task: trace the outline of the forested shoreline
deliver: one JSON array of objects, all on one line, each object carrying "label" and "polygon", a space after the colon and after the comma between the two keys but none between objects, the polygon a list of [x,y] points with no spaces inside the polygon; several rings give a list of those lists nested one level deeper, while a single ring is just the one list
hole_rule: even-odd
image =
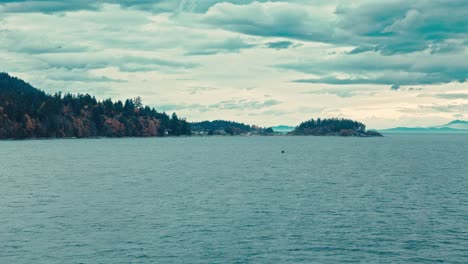
[{"label": "forested shoreline", "polygon": [[[151,137],[193,135],[207,136],[216,135],[279,135],[271,128],[263,128],[258,126],[223,120],[206,121],[189,123],[185,118],[178,117],[176,113],[169,115],[163,112],[158,112],[155,108],[143,105],[141,98],[137,97],[123,101],[108,99],[98,101],[95,97],[88,94],[66,94],[58,93],[51,95],[34,87],[22,80],[5,73],[0,73],[0,139],[55,138],[123,137]],[[353,120],[332,118],[323,119],[305,121],[287,135],[340,136],[354,136],[365,137],[382,136],[377,131],[367,130],[364,124]]]},{"label": "forested shoreline", "polygon": [[193,134],[198,135],[273,135],[274,132],[272,128],[263,128],[258,126],[235,122],[231,121],[221,120],[215,120],[213,121],[206,121],[190,123]]},{"label": "forested shoreline", "polygon": [[143,137],[171,135],[175,136],[192,134],[187,120],[178,117],[175,113],[169,116],[165,113],[158,112],[153,108],[143,105],[139,97],[115,102],[110,99],[99,101],[94,97],[88,94],[81,94],[75,95],[58,93],[50,95],[17,78],[4,73],[0,73],[0,139],[46,138],[85,137]]}]

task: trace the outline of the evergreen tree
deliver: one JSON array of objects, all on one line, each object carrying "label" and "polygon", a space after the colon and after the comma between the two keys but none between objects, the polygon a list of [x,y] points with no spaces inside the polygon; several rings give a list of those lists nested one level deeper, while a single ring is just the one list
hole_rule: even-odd
[{"label": "evergreen tree", "polygon": [[191,135],[190,127],[185,119],[181,119],[174,113],[171,118],[164,113],[159,113],[153,108],[143,106],[141,98],[127,99],[124,105],[121,101],[113,102],[110,98],[99,103],[94,96],[87,94],[72,95],[68,93],[64,95],[60,93],[49,95],[35,88],[23,81],[4,73],[0,73],[0,139],[9,138],[52,137],[79,137],[102,136],[112,137],[131,136],[164,136],[166,131],[173,131],[168,135]]}]

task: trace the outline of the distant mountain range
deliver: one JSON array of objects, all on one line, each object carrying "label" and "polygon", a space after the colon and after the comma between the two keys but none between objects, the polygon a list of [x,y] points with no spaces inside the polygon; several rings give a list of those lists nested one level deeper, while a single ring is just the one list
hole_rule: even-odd
[{"label": "distant mountain range", "polygon": [[468,133],[468,121],[459,120],[455,120],[451,122],[444,125],[428,127],[399,127],[381,130],[378,131],[385,133]]}]

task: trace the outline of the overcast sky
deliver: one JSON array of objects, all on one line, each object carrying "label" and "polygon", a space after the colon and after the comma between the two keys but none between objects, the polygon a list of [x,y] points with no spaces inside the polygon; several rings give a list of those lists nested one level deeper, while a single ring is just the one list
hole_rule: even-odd
[{"label": "overcast sky", "polygon": [[109,98],[122,99],[141,96],[144,103],[170,113],[174,111],[192,121],[200,120],[227,119],[265,126],[284,124],[293,125],[310,118],[325,117],[345,117],[362,121],[372,128],[383,128],[399,126],[436,125],[456,119],[468,119],[468,2],[464,0],[294,0],[287,1],[213,0],[78,0],[56,1],[0,0],[0,70],[19,77],[48,92],[90,93],[101,99]]}]

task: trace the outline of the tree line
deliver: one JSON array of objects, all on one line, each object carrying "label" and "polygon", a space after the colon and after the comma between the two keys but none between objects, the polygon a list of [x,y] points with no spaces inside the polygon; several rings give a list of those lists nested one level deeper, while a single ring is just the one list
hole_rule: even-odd
[{"label": "tree line", "polygon": [[140,137],[174,135],[175,136],[191,134],[190,124],[184,119],[179,117],[174,113],[170,116],[143,105],[140,97],[115,102],[110,99],[99,101],[93,96],[86,94],[75,95],[58,93],[50,95],[17,78],[4,73],[0,73],[0,139],[13,138],[40,138],[85,137]]},{"label": "tree line", "polygon": [[[0,139],[44,138],[83,137],[145,137],[190,135],[194,134],[203,135],[239,135],[243,134],[260,135],[274,135],[273,129],[224,120],[206,121],[190,123],[183,118],[179,118],[175,112],[170,116],[163,112],[159,112],[148,106],[144,106],[140,97],[125,100],[124,102],[107,99],[100,101],[88,94],[77,94],[77,95],[57,93],[50,95],[17,78],[4,73],[0,73]],[[364,124],[353,120],[336,118],[322,119],[318,118],[303,122],[288,135],[306,135],[373,136],[382,136],[377,131],[367,130]]]},{"label": "tree line", "polygon": [[259,135],[273,134],[274,132],[272,128],[264,128],[257,126],[253,125],[249,125],[242,123],[224,120],[216,120],[212,121],[207,121],[195,122],[191,123],[192,132],[196,134],[217,135],[224,135],[222,134],[230,135],[253,134],[261,134]]}]

